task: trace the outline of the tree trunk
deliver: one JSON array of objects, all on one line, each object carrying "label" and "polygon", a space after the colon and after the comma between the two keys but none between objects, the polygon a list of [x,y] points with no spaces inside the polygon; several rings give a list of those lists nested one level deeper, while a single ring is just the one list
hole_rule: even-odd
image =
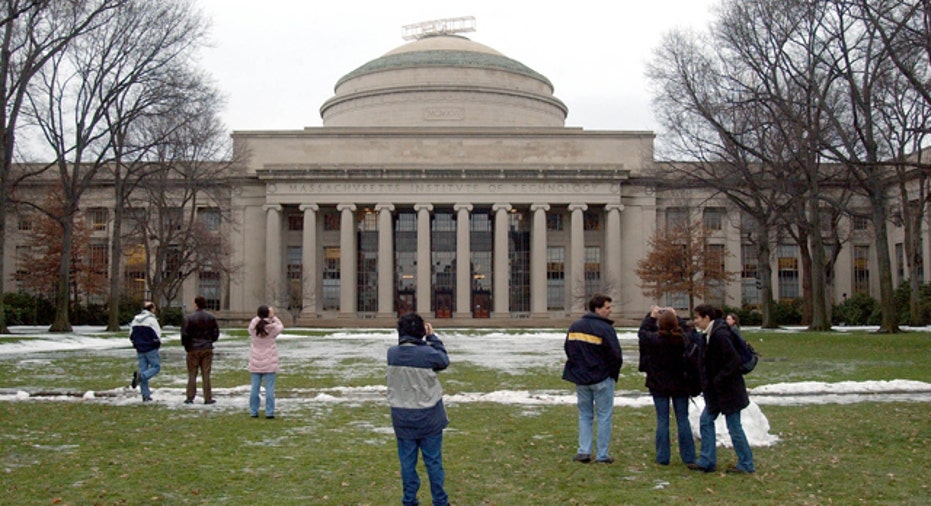
[{"label": "tree trunk", "polygon": [[118,331],[120,327],[119,317],[121,292],[122,242],[123,196],[123,188],[124,182],[118,162],[114,177],[114,190],[115,200],[113,222],[111,234],[111,240],[109,272],[109,310],[107,331]]},{"label": "tree trunk", "polygon": [[58,285],[55,303],[56,303],[56,310],[54,319],[49,331],[52,332],[69,332],[73,330],[70,323],[69,314],[70,297],[69,297],[71,262],[71,258],[73,246],[74,225],[73,220],[74,212],[68,211],[61,223],[62,227],[62,250],[61,254]]},{"label": "tree trunk", "polygon": [[876,251],[878,268],[880,295],[881,322],[878,332],[883,333],[896,333],[900,331],[897,310],[895,305],[890,254],[888,247],[888,238],[886,208],[886,198],[879,184],[870,194],[874,232],[874,247]]}]

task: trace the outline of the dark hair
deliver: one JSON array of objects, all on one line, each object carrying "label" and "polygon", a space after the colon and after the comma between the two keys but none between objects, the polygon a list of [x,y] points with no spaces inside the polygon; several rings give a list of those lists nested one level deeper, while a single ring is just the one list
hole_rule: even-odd
[{"label": "dark hair", "polygon": [[723,317],[723,312],[719,309],[709,304],[700,304],[693,309],[694,313],[702,317],[709,317],[713,320],[719,319]]},{"label": "dark hair", "polygon": [[659,315],[657,321],[659,329],[658,334],[663,337],[674,339],[677,342],[685,343],[685,334],[681,326],[677,315],[671,311],[662,311]]},{"label": "dark hair", "polygon": [[727,316],[731,317],[734,321],[734,326],[738,327],[739,329],[740,325],[740,321],[739,318],[736,314],[732,313],[729,313]]},{"label": "dark hair", "polygon": [[397,324],[397,329],[399,337],[406,336],[417,338],[422,338],[425,336],[426,332],[423,318],[418,313],[407,313],[398,318]]},{"label": "dark hair", "polygon": [[207,305],[207,304],[206,300],[204,296],[196,296],[194,300],[194,303],[197,309],[205,309]]},{"label": "dark hair", "polygon": [[255,327],[256,335],[261,337],[265,337],[268,335],[267,331],[265,327],[269,322],[266,320],[269,316],[270,312],[268,306],[264,305],[260,305],[257,310],[257,315],[260,319],[257,323]]},{"label": "dark hair", "polygon": [[591,298],[588,303],[588,307],[589,311],[594,312],[596,309],[601,308],[606,304],[604,303],[612,302],[612,298],[606,295],[602,294],[594,294]]},{"label": "dark hair", "polygon": [[147,310],[151,312],[154,312],[156,306],[155,306],[154,302],[148,301],[146,301],[143,306],[143,309]]}]

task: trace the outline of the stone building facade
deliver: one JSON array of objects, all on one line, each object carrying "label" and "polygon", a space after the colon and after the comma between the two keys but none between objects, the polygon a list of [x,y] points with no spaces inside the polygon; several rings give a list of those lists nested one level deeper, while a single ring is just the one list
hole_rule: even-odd
[{"label": "stone building facade", "polygon": [[[348,73],[336,83],[334,96],[321,106],[322,127],[280,131],[234,131],[234,151],[242,161],[230,175],[230,261],[237,273],[221,280],[192,276],[179,297],[186,302],[206,292],[219,316],[232,321],[248,319],[260,303],[290,309],[297,325],[318,326],[391,325],[398,314],[413,310],[455,326],[499,325],[557,326],[584,311],[584,301],[595,290],[613,296],[618,319],[636,322],[653,302],[683,307],[683,298],[655,301],[645,298],[635,271],[656,229],[683,212],[697,212],[714,232],[712,243],[729,251],[724,268],[739,274],[711,302],[735,306],[758,301],[754,249],[738,213],[725,203],[692,193],[659,194],[643,178],[654,168],[652,131],[594,131],[565,126],[568,107],[554,95],[554,86],[546,77],[486,46],[458,35],[435,35],[408,42]],[[773,281],[777,299],[802,295],[797,246],[775,246]],[[837,269],[836,291],[850,294],[867,269],[866,284],[873,255],[855,247],[846,249],[839,264],[856,267]],[[7,280],[16,266],[15,257],[7,259]]]}]

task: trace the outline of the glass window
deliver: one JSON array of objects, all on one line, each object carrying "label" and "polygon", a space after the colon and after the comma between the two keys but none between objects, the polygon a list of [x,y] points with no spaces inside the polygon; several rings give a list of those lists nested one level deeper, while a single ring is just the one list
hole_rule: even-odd
[{"label": "glass window", "polygon": [[103,207],[93,207],[88,210],[88,214],[89,214],[93,231],[102,231],[107,230],[109,216],[108,209]]},{"label": "glass window", "polygon": [[546,223],[548,231],[560,231],[564,230],[564,214],[555,212],[546,212]]},{"label": "glass window", "polygon": [[509,235],[508,240],[510,268],[510,290],[509,311],[513,313],[530,312],[530,236],[529,221],[524,212],[514,210],[509,215]]},{"label": "glass window", "polygon": [[724,221],[726,216],[726,209],[722,207],[708,207],[703,210],[703,223],[705,227],[711,230],[722,230]]},{"label": "glass window", "polygon": [[547,247],[547,306],[549,310],[560,310],[565,308],[565,249],[562,247]]},{"label": "glass window", "polygon": [[322,290],[321,294],[323,310],[338,310],[340,300],[340,249],[337,247],[324,248],[324,262],[322,274]]},{"label": "glass window", "polygon": [[198,216],[201,222],[207,231],[214,232],[218,231],[220,227],[220,210],[217,208],[200,208],[198,211]]},{"label": "glass window", "polygon": [[596,293],[602,291],[601,282],[601,247],[585,247],[585,263],[584,267],[585,285],[585,298],[589,299]]},{"label": "glass window", "polygon": [[783,300],[794,299],[800,297],[799,280],[799,270],[798,249],[798,245],[779,244],[777,248],[778,280],[778,286],[779,298]]},{"label": "glass window", "polygon": [[583,229],[586,231],[596,231],[601,229],[601,211],[590,211],[586,210],[588,211],[584,211],[583,218]]},{"label": "glass window", "polygon": [[340,231],[340,213],[334,209],[327,209],[322,211],[324,227],[324,231]]},{"label": "glass window", "polygon": [[220,310],[220,273],[212,271],[201,271],[199,274],[199,292],[206,298],[206,309],[213,310]]},{"label": "glass window", "polygon": [[287,226],[289,231],[302,231],[304,227],[304,218],[303,214],[297,213],[289,213],[286,218],[287,220]]},{"label": "glass window", "polygon": [[854,246],[853,253],[853,293],[864,292],[869,293],[869,259],[870,247],[867,245]]},{"label": "glass window", "polygon": [[90,245],[90,267],[96,272],[104,275],[108,275],[108,245],[105,243],[96,243]]},{"label": "glass window", "polygon": [[689,217],[690,213],[688,208],[680,207],[671,207],[666,209],[666,228],[670,230],[685,227],[689,224]]}]

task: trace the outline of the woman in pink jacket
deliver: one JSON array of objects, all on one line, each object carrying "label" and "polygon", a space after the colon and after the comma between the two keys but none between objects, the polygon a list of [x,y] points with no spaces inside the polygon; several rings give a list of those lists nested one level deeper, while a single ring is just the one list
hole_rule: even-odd
[{"label": "woman in pink jacket", "polygon": [[257,311],[257,315],[250,323],[248,330],[251,337],[251,343],[248,369],[251,373],[251,390],[249,408],[251,417],[257,418],[260,404],[260,387],[264,379],[266,398],[265,410],[267,419],[274,419],[275,397],[274,389],[276,376],[279,368],[279,361],[276,343],[276,339],[283,329],[283,323],[274,314],[274,310],[262,304]]}]

